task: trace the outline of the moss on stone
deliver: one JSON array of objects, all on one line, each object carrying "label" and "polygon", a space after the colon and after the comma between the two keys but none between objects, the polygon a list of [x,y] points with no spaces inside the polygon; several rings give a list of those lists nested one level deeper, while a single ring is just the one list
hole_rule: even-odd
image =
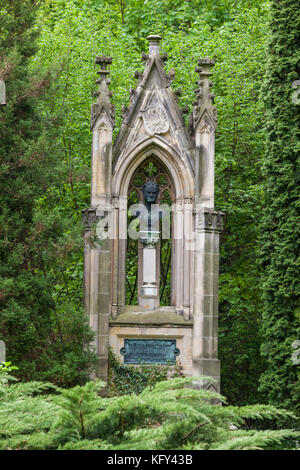
[{"label": "moss on stone", "polygon": [[153,311],[141,311],[141,308],[138,306],[128,306],[123,314],[120,314],[115,320],[111,320],[110,323],[111,325],[128,324],[136,324],[141,325],[139,324],[175,325],[179,325],[182,327],[192,327],[192,321],[188,321],[184,320],[183,316],[175,314],[175,309],[170,309],[170,307],[162,307]]}]

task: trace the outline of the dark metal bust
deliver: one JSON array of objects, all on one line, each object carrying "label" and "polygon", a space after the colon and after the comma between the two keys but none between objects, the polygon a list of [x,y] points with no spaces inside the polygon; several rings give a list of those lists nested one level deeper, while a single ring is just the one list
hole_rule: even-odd
[{"label": "dark metal bust", "polygon": [[159,186],[158,184],[153,182],[154,181],[148,181],[143,185],[142,192],[143,190],[144,200],[145,204],[147,208],[152,204],[156,202],[159,190]]},{"label": "dark metal bust", "polygon": [[158,184],[154,182],[149,180],[144,184],[142,189],[144,198],[144,203],[147,210],[147,217],[148,221],[147,226],[148,232],[152,232],[152,230],[155,230],[157,224],[155,218],[155,212],[151,210],[151,205],[156,203],[156,202],[158,195],[159,190],[159,186]]}]

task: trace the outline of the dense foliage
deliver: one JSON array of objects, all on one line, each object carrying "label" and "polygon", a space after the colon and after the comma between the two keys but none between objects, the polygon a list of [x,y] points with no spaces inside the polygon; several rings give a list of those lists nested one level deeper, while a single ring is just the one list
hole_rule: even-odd
[{"label": "dense foliage", "polygon": [[177,449],[194,450],[222,450],[278,448],[279,445],[295,449],[299,433],[291,429],[271,430],[267,427],[263,431],[247,426],[247,419],[257,423],[262,420],[294,419],[292,414],[271,406],[258,405],[241,407],[221,406],[211,403],[215,401],[225,401],[221,395],[205,390],[196,390],[187,387],[191,379],[180,378],[161,382],[153,388],[146,388],[138,397],[134,394],[110,398],[101,398],[97,392],[103,387],[104,383],[92,382],[66,390],[59,389],[48,383],[32,382],[22,384],[2,385],[0,379],[0,449],[48,449],[81,450],[106,449],[110,450],[131,449],[172,450]]},{"label": "dense foliage", "polygon": [[[89,128],[90,109],[95,82],[94,58],[103,53],[113,57],[110,76],[116,115],[115,137],[119,129],[122,117],[121,107],[129,102],[129,88],[135,86],[134,71],[142,68],[141,53],[147,50],[146,35],[159,32],[163,37],[162,50],[168,53],[167,71],[174,67],[176,74],[172,89],[181,88],[180,107],[191,113],[197,76],[194,70],[198,57],[209,56],[216,59],[213,80],[219,118],[216,139],[216,208],[225,212],[225,228],[221,238],[219,355],[222,365],[221,388],[230,403],[243,405],[269,399],[273,402],[284,400],[287,407],[299,400],[298,370],[291,362],[291,344],[299,335],[299,306],[296,250],[297,168],[296,155],[299,131],[299,107],[291,102],[292,84],[298,77],[296,49],[298,42],[299,19],[295,0],[272,2],[271,17],[272,32],[264,92],[260,93],[266,66],[269,31],[269,3],[261,0],[196,0],[190,1],[170,0],[46,0],[41,2],[25,0],[0,0],[0,77],[6,81],[8,106],[0,109],[0,156],[1,160],[0,323],[1,339],[6,341],[8,358],[19,366],[18,375],[26,379],[50,380],[61,385],[73,385],[85,381],[94,356],[85,346],[91,337],[82,312],[82,263],[81,210],[89,205],[91,136]],[[136,262],[127,263],[128,277],[134,285]],[[268,361],[268,367],[258,392],[259,379]],[[257,247],[259,230],[263,232],[259,253]],[[264,315],[262,324],[262,290],[264,290]],[[265,274],[263,285],[258,281],[261,273]],[[262,337],[264,357],[260,353]],[[43,406],[55,406],[46,400]],[[268,147],[265,154],[266,134]]]},{"label": "dense foliage", "polygon": [[[262,129],[264,114],[259,92],[264,71],[268,9],[262,2],[223,2],[161,2],[144,2],[136,1],[120,2],[96,0],[54,0],[45,3],[39,14],[40,37],[39,50],[32,62],[32,70],[50,69],[55,63],[60,72],[55,83],[55,99],[45,103],[46,107],[57,113],[63,105],[65,123],[60,129],[60,142],[63,148],[63,157],[69,168],[70,180],[60,188],[60,198],[57,202],[59,211],[67,213],[72,211],[75,219],[80,221],[80,210],[88,206],[91,137],[89,129],[90,104],[94,101],[90,92],[95,89],[95,71],[93,65],[95,56],[104,53],[113,57],[110,76],[116,115],[115,136],[119,129],[122,116],[121,107],[129,102],[129,88],[135,86],[134,69],[142,70],[141,53],[147,50],[146,36],[154,32],[163,34],[162,49],[168,53],[167,71],[173,67],[177,74],[171,87],[182,89],[179,105],[191,112],[197,75],[194,70],[198,57],[209,56],[216,58],[213,80],[219,119],[216,148],[216,207],[227,214],[221,249],[220,306],[220,356],[222,363],[222,387],[230,402],[239,403],[255,402],[261,398],[257,391],[259,377],[263,369],[263,362],[260,356],[260,331],[261,293],[257,282],[258,272],[255,253],[257,234],[256,214],[261,202],[260,158],[264,150],[264,135]],[[78,287],[82,270],[82,249],[73,251],[73,257],[66,269],[74,274],[66,283],[71,296],[80,300],[81,292]],[[128,285],[135,286],[136,262],[132,258],[128,263]],[[66,290],[65,283],[57,277],[56,284],[60,296],[65,298]],[[128,289],[128,298],[134,297]]]},{"label": "dense foliage", "polygon": [[265,82],[263,90],[266,110],[267,149],[263,160],[264,192],[264,210],[261,217],[261,241],[260,258],[263,280],[263,321],[262,325],[264,337],[262,350],[267,362],[267,369],[261,379],[261,388],[267,395],[270,403],[280,403],[287,407],[297,407],[300,411],[300,379],[299,364],[292,362],[293,342],[300,338],[300,304],[299,247],[300,234],[299,213],[300,188],[299,184],[300,166],[299,138],[300,128],[300,102],[293,98],[294,91],[293,84],[299,77],[300,72],[299,53],[300,29],[299,4],[294,0],[281,0],[271,2],[271,33]]},{"label": "dense foliage", "polygon": [[52,114],[49,108],[43,110],[43,98],[51,93],[52,72],[45,71],[41,74],[31,74],[29,64],[37,49],[36,13],[38,2],[15,0],[11,1],[1,0],[0,7],[1,16],[0,49],[0,76],[6,81],[7,97],[7,106],[0,109],[0,157],[1,161],[0,184],[1,223],[0,258],[1,262],[0,273],[0,323],[1,339],[5,341],[9,358],[18,364],[21,377],[29,379],[34,378],[50,380],[57,383],[66,384],[85,380],[93,358],[90,352],[81,348],[92,336],[83,321],[83,314],[77,300],[64,304],[59,300],[55,287],[61,276],[68,276],[68,268],[64,264],[72,258],[72,251],[81,245],[77,232],[73,230],[76,221],[71,214],[62,214],[57,204],[56,195],[66,175],[65,163],[60,160],[60,148],[57,138],[60,118],[59,113]]}]

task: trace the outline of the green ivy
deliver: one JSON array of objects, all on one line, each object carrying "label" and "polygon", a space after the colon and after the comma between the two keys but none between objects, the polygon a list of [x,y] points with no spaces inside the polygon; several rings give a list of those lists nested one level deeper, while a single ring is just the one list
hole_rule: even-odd
[{"label": "green ivy", "polygon": [[178,360],[175,365],[149,365],[141,363],[139,366],[124,366],[111,348],[109,350],[109,368],[108,391],[108,395],[120,395],[133,393],[138,394],[142,392],[146,387],[150,387],[150,389],[157,383],[172,378],[180,377],[183,375],[181,371],[182,367]]},{"label": "green ivy", "polygon": [[262,353],[266,360],[267,367],[261,378],[261,389],[266,395],[270,403],[281,404],[286,407],[300,410],[300,372],[299,365],[292,362],[293,342],[300,339],[300,324],[297,314],[300,304],[300,233],[299,212],[300,190],[300,108],[299,103],[293,101],[294,88],[293,84],[300,77],[299,50],[299,34],[300,28],[299,5],[298,0],[277,0],[271,2],[271,13],[270,24],[271,34],[268,51],[268,58],[264,84],[262,92],[266,109],[266,123],[267,143],[266,152],[262,160],[263,185],[264,189],[264,211],[258,215],[261,233],[259,258],[262,277],[263,305],[262,331],[263,337]]}]

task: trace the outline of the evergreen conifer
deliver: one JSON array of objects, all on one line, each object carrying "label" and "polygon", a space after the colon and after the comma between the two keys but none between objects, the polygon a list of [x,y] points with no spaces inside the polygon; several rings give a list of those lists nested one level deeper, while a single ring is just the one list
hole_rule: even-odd
[{"label": "evergreen conifer", "polygon": [[294,98],[295,92],[293,85],[299,78],[300,67],[299,60],[300,28],[299,5],[298,0],[277,0],[271,2],[271,33],[265,82],[263,88],[266,110],[267,149],[263,160],[264,194],[265,205],[261,219],[261,238],[260,261],[263,272],[264,307],[263,311],[262,330],[264,336],[262,352],[267,362],[267,367],[261,378],[261,389],[267,396],[269,402],[291,408],[299,405],[300,391],[299,382],[300,376],[299,365],[292,362],[294,340],[300,340],[300,303],[299,242],[300,238],[299,203],[299,152],[300,104]]},{"label": "evergreen conifer", "polygon": [[60,121],[57,116],[43,110],[43,102],[51,84],[51,73],[45,71],[41,77],[31,74],[30,63],[35,53],[38,32],[35,23],[39,2],[28,0],[0,0],[0,78],[6,82],[7,105],[0,108],[0,204],[1,208],[0,227],[0,338],[5,341],[8,358],[19,367],[19,376],[29,379],[37,378],[51,380],[58,383],[73,384],[86,378],[92,357],[88,350],[83,350],[84,343],[90,340],[90,332],[84,324],[82,310],[75,311],[70,305],[64,309],[56,303],[51,266],[54,261],[63,270],[59,256],[66,248],[66,233],[72,234],[69,220],[58,212],[51,210],[49,191],[55,196],[55,189],[61,182],[63,173],[61,167],[57,131]]}]

